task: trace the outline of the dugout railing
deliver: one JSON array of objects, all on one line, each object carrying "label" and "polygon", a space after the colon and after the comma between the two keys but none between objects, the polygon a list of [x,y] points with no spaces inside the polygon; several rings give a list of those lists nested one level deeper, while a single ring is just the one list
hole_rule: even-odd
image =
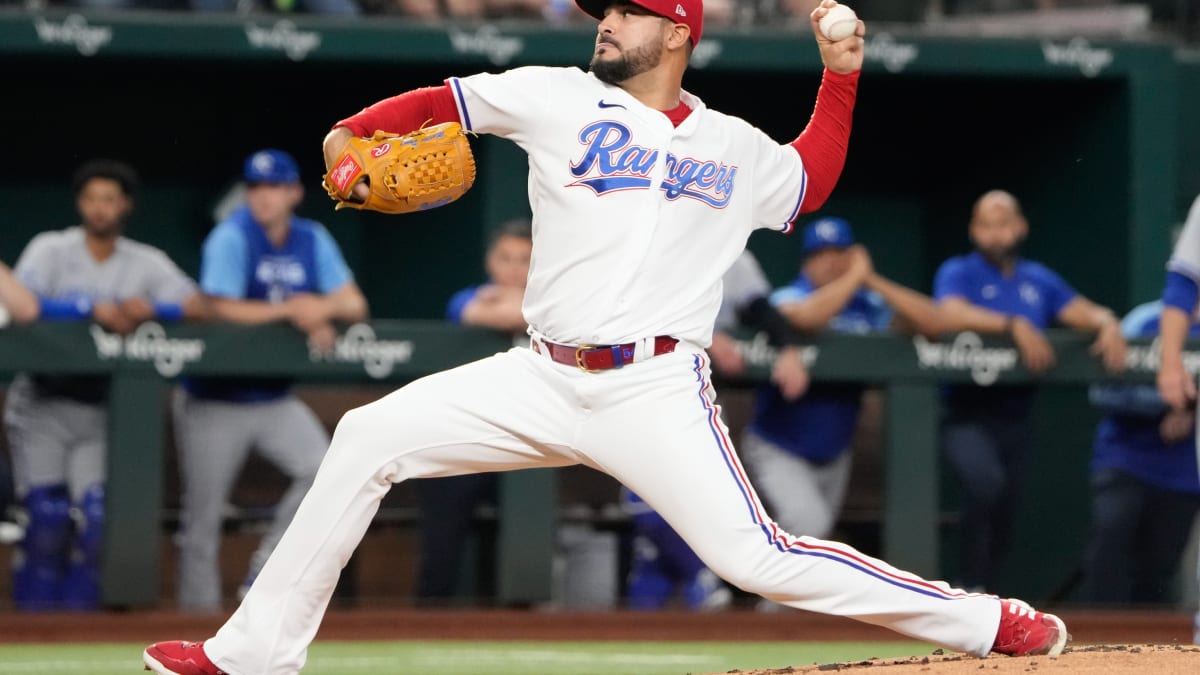
[{"label": "dugout railing", "polygon": [[[159,545],[163,519],[165,399],[173,379],[181,375],[290,376],[305,384],[364,383],[394,385],[509,348],[511,339],[485,331],[469,330],[434,321],[381,321],[344,327],[331,354],[310,353],[302,336],[286,325],[249,326],[144,324],[136,334],[123,337],[86,324],[52,323],[0,329],[0,375],[21,372],[97,374],[110,376],[107,534],[103,567],[104,605],[112,607],[146,607],[158,604],[162,565]],[[1043,387],[1078,386],[1110,378],[1089,353],[1085,336],[1052,331],[1049,336],[1059,358],[1055,369],[1036,377],[1023,370],[1012,344],[964,332],[938,341],[887,335],[818,338],[803,349],[815,380],[863,382],[881,388],[886,398],[883,428],[886,446],[880,553],[896,566],[938,577],[941,515],[938,441],[939,387],[946,382],[973,382],[981,386],[1034,383]],[[504,474],[498,508],[496,593],[499,603],[536,603],[549,599],[556,510],[554,481],[548,469]],[[751,366],[749,378],[725,386],[752,385],[765,376],[773,351],[760,336],[743,335],[740,343]],[[1158,354],[1152,343],[1133,342],[1123,380],[1152,382]],[[1078,524],[1052,506],[1063,494],[1037,496],[1049,504],[1039,525],[1042,530],[1060,528],[1063,536]],[[1075,456],[1086,449],[1091,433],[1088,421],[1067,415],[1048,424],[1076,430]],[[1070,492],[1065,483],[1087,482],[1082,468],[1078,475],[1059,477],[1059,490]],[[1200,353],[1187,361],[1193,371],[1200,370]]]}]

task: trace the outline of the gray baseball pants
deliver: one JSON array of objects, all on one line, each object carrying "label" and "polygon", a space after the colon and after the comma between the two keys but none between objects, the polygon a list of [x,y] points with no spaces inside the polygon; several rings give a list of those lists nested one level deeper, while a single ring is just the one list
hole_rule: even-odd
[{"label": "gray baseball pants", "polygon": [[852,452],[844,451],[827,464],[817,464],[786,450],[746,429],[741,440],[740,454],[759,492],[772,510],[777,523],[790,533],[825,539],[831,534],[844,501],[852,466]]},{"label": "gray baseball pants", "polygon": [[236,480],[251,451],[256,450],[292,481],[276,507],[272,523],[251,558],[246,579],[253,579],[274,549],[311,484],[331,439],[313,412],[293,394],[267,402],[237,403],[196,398],[177,388],[173,398],[174,425],[181,472],[181,527],[177,540],[179,555],[177,600],[180,610],[205,612],[221,610],[221,581],[219,557],[223,516]]},{"label": "gray baseball pants", "polygon": [[18,499],[23,498],[31,487],[67,484],[73,504],[78,504],[87,488],[106,482],[107,409],[104,404],[84,403],[61,397],[44,397],[37,394],[31,380],[24,376],[17,376],[8,390],[4,416],[12,456],[15,493]]}]

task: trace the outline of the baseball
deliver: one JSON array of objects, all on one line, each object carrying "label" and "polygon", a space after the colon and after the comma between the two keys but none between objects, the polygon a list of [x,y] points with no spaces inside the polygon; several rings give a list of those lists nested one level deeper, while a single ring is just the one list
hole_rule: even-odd
[{"label": "baseball", "polygon": [[828,39],[836,42],[851,36],[856,32],[858,18],[854,11],[846,5],[838,4],[831,8],[827,12],[819,21],[820,32]]}]

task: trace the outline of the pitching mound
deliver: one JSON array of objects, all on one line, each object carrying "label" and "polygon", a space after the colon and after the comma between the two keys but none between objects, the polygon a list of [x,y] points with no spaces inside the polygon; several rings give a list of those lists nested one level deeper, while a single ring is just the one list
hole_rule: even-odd
[{"label": "pitching mound", "polygon": [[1074,675],[1151,674],[1155,675],[1200,674],[1200,646],[1146,644],[1142,645],[1088,645],[1068,647],[1061,656],[1014,657],[992,656],[985,659],[958,654],[934,652],[931,656],[900,659],[873,659],[864,661],[793,667],[778,669],[728,672],[746,675],[783,675],[787,674],[849,671],[849,675],[866,675],[867,671],[890,675],[921,673],[925,675],[948,675],[994,673],[1058,673]]}]

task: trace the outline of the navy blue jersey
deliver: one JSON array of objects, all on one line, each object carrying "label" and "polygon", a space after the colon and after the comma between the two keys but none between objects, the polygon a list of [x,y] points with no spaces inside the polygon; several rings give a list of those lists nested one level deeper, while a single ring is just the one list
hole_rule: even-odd
[{"label": "navy blue jersey", "polygon": [[[1197,467],[1197,452],[1194,434],[1169,445],[1159,435],[1159,425],[1167,409],[1153,385],[1093,385],[1089,393],[1094,404],[1108,411],[1097,427],[1091,470],[1118,469],[1158,487],[1178,492],[1200,494],[1200,472]],[[1163,302],[1151,302],[1140,305],[1130,312],[1121,323],[1123,332],[1128,338],[1157,336]],[[1200,337],[1200,324],[1193,323],[1190,333],[1191,338]]]},{"label": "navy blue jersey", "polygon": [[[1007,276],[977,251],[969,254],[950,258],[941,265],[935,276],[933,296],[936,301],[951,297],[959,297],[977,306],[1010,315],[1021,315],[1042,330],[1053,324],[1063,308],[1077,296],[1077,292],[1056,273],[1040,263],[1019,258],[1012,274]],[[1033,387],[981,387],[956,385],[944,388],[943,393],[952,410],[979,412],[992,416],[1019,418],[1026,417],[1032,408]]]},{"label": "navy blue jersey", "polygon": [[953,297],[960,297],[975,305],[1006,314],[1023,316],[1040,329],[1045,329],[1053,323],[1062,309],[1077,296],[1077,292],[1056,273],[1040,263],[1019,258],[1011,276],[1007,276],[977,252],[966,255],[950,258],[941,265],[935,276],[933,298],[937,300]]}]

